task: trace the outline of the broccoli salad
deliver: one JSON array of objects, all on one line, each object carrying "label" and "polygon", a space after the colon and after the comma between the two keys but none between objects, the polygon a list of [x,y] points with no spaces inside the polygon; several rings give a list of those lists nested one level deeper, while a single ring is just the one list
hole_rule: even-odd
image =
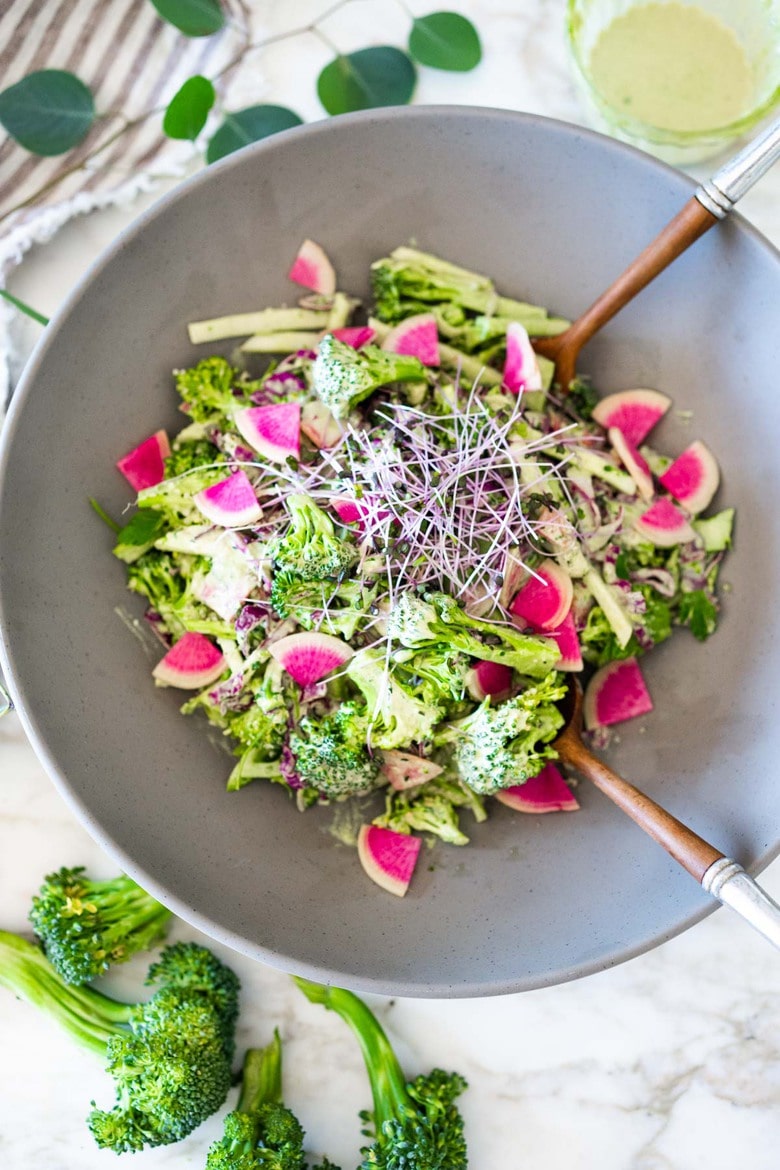
[{"label": "broccoli salad", "polygon": [[534,352],[532,339],[560,333],[569,323],[540,307],[500,295],[490,279],[406,246],[371,265],[373,299],[366,325],[353,322],[360,302],[338,289],[335,269],[322,248],[307,239],[290,269],[290,279],[307,290],[294,307],[268,308],[189,324],[190,342],[233,351],[230,359],[212,354],[173,375],[186,424],[173,438],[158,430],[116,464],[136,492],[137,510],[117,534],[114,554],[126,564],[129,588],[146,599],[146,617],[165,650],[153,673],[157,684],[191,691],[182,712],[200,712],[227,737],[237,760],[226,782],[231,792],[259,779],[283,786],[301,809],[382,791],[385,805],[360,831],[357,847],[366,872],[393,893],[405,893],[424,833],[458,846],[468,842],[469,823],[486,819],[491,796],[527,813],[578,807],[554,763],[567,672],[586,671],[586,721],[593,734],[653,709],[637,660],[682,625],[703,641],[718,621],[717,576],[732,533],[733,509],[702,517],[718,487],[718,465],[704,443],[695,440],[675,460],[647,445],[647,436],[672,403],[660,390],[627,390],[600,398],[579,378],[564,394],[552,383],[553,365]]}]

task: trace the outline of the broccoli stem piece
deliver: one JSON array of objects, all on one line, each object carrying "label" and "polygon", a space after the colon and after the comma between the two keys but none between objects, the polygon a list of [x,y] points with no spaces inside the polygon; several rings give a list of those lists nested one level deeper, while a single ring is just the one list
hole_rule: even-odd
[{"label": "broccoli stem piece", "polygon": [[329,322],[329,312],[325,310],[310,310],[299,308],[268,308],[260,311],[237,314],[189,323],[188,328],[190,343],[196,344],[259,334],[273,333],[285,330],[325,329]]},{"label": "broccoli stem piece", "polygon": [[39,892],[33,899],[29,918],[46,951],[49,961],[68,983],[82,984],[106,972],[111,964],[125,962],[132,954],[148,949],[165,934],[172,913],[126,875],[105,881],[94,881],[85,876],[84,867],[64,868],[47,876]]},{"label": "broccoli stem piece", "polygon": [[437,1069],[408,1083],[390,1042],[378,1021],[366,1004],[351,992],[337,987],[319,985],[295,976],[295,982],[309,1000],[337,1013],[353,1031],[361,1048],[372,1092],[373,1111],[361,1115],[371,1128],[366,1134],[374,1138],[372,1145],[362,1150],[363,1158],[360,1170],[389,1170],[394,1167],[410,1170],[467,1170],[467,1153],[463,1130],[463,1120],[454,1102],[467,1086],[463,1077],[456,1073],[449,1074]]},{"label": "broccoli stem piece", "polygon": [[320,331],[285,331],[256,334],[250,337],[240,347],[240,351],[248,353],[278,353],[287,354],[303,349],[313,349],[317,347],[322,335]]},{"label": "broccoli stem piece", "polygon": [[130,1024],[134,1007],[115,1000],[92,988],[79,989],[65,983],[37,945],[11,932],[0,931],[0,984],[17,996],[52,1017],[82,1045],[101,1055],[105,1055],[107,1042],[116,1034],[120,1026]]}]

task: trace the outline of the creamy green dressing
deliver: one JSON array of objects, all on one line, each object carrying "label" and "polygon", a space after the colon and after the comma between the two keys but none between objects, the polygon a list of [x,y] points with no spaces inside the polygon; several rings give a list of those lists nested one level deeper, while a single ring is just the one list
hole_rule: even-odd
[{"label": "creamy green dressing", "polygon": [[756,78],[737,36],[720,20],[697,7],[674,3],[650,3],[633,7],[611,22],[600,34],[589,60],[589,71],[594,87],[611,106],[637,119],[667,130],[694,131],[716,128],[734,121],[750,108]]}]

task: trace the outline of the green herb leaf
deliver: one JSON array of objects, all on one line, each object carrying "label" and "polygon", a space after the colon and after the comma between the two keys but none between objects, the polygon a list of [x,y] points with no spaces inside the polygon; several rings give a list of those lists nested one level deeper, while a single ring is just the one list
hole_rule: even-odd
[{"label": "green herb leaf", "polygon": [[117,533],[117,542],[113,551],[115,556],[129,564],[137,560],[152,547],[154,542],[162,533],[166,526],[166,520],[163,514],[152,509],[142,509],[135,513],[129,522]]},{"label": "green herb leaf", "polygon": [[302,119],[290,109],[276,105],[264,104],[250,107],[227,115],[222,125],[209,141],[206,154],[207,163],[211,163],[239,149],[273,134],[302,124]]},{"label": "green herb leaf", "polygon": [[38,155],[51,156],[64,153],[81,142],[88,132],[95,118],[93,97],[88,87],[75,75],[66,71],[46,69],[32,73],[0,93],[0,122],[12,138],[26,149]]},{"label": "green herb leaf", "polygon": [[695,590],[681,595],[679,607],[679,619],[682,624],[688,625],[695,638],[702,641],[707,639],[714,631],[717,625],[718,612],[716,606],[703,590]]},{"label": "green herb leaf", "polygon": [[184,82],[167,107],[163,121],[163,130],[167,137],[194,141],[203,129],[216,97],[214,86],[208,79],[200,75],[195,75]]},{"label": "green herb leaf", "polygon": [[187,36],[194,37],[209,36],[220,30],[226,21],[219,0],[150,0],[161,17]]},{"label": "green herb leaf", "polygon": [[470,71],[480,63],[482,56],[482,48],[477,30],[467,18],[455,12],[438,12],[414,20],[409,39],[409,51],[414,59],[421,64],[448,71]]},{"label": "green herb leaf", "polygon": [[317,81],[318,96],[325,110],[332,115],[385,106],[407,104],[411,99],[416,83],[416,69],[409,56],[401,50],[390,46],[379,46],[339,56],[322,70]]}]

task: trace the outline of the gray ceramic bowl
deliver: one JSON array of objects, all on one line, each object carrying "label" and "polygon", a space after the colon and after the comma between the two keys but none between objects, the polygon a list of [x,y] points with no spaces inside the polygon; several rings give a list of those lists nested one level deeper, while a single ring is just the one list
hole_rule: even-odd
[{"label": "gray ceramic bowl", "polygon": [[[364,878],[355,852],[333,840],[328,809],[299,815],[280,789],[258,783],[235,795],[223,791],[230,762],[198,721],[179,717],[180,693],[154,690],[148,656],[115,611],[141,612],[140,600],[125,593],[123,567],[110,556],[110,537],[86,504],[92,495],[117,515],[128,500],[127,488],[113,467],[116,456],[159,426],[177,422],[170,370],[203,355],[186,342],[185,321],[284,301],[292,295],[284,274],[301,238],[314,237],[336,258],[342,287],[367,293],[368,262],[413,236],[420,246],[492,275],[501,288],[575,316],[690,196],[691,180],[612,140],[554,121],[504,112],[425,107],[368,113],[297,129],[233,156],[175,190],[119,238],[79,286],[47,330],[16,395],[2,453],[0,598],[6,669],[26,729],[54,781],[85,825],[127,871],[186,920],[235,948],[284,969],[362,989],[402,995],[463,996],[530,989],[597,971],[652,947],[703,917],[711,904],[687,875],[596,792],[583,787],[579,814],[532,818],[497,808],[464,850],[440,846],[425,855],[406,899],[391,897]],[[672,454],[699,435],[719,454],[724,475],[719,500],[739,507],[738,540],[724,573],[731,584],[719,633],[703,646],[682,632],[647,660],[646,671],[657,709],[641,726],[626,725],[609,759],[723,849],[756,871],[779,850],[780,806],[776,793],[778,616],[774,606],[780,569],[777,511],[780,489],[777,317],[780,263],[768,243],[737,219],[716,228],[611,324],[581,362],[603,391],[648,384],[673,394],[676,409],[695,412],[690,425],[671,412],[657,437]]]}]

